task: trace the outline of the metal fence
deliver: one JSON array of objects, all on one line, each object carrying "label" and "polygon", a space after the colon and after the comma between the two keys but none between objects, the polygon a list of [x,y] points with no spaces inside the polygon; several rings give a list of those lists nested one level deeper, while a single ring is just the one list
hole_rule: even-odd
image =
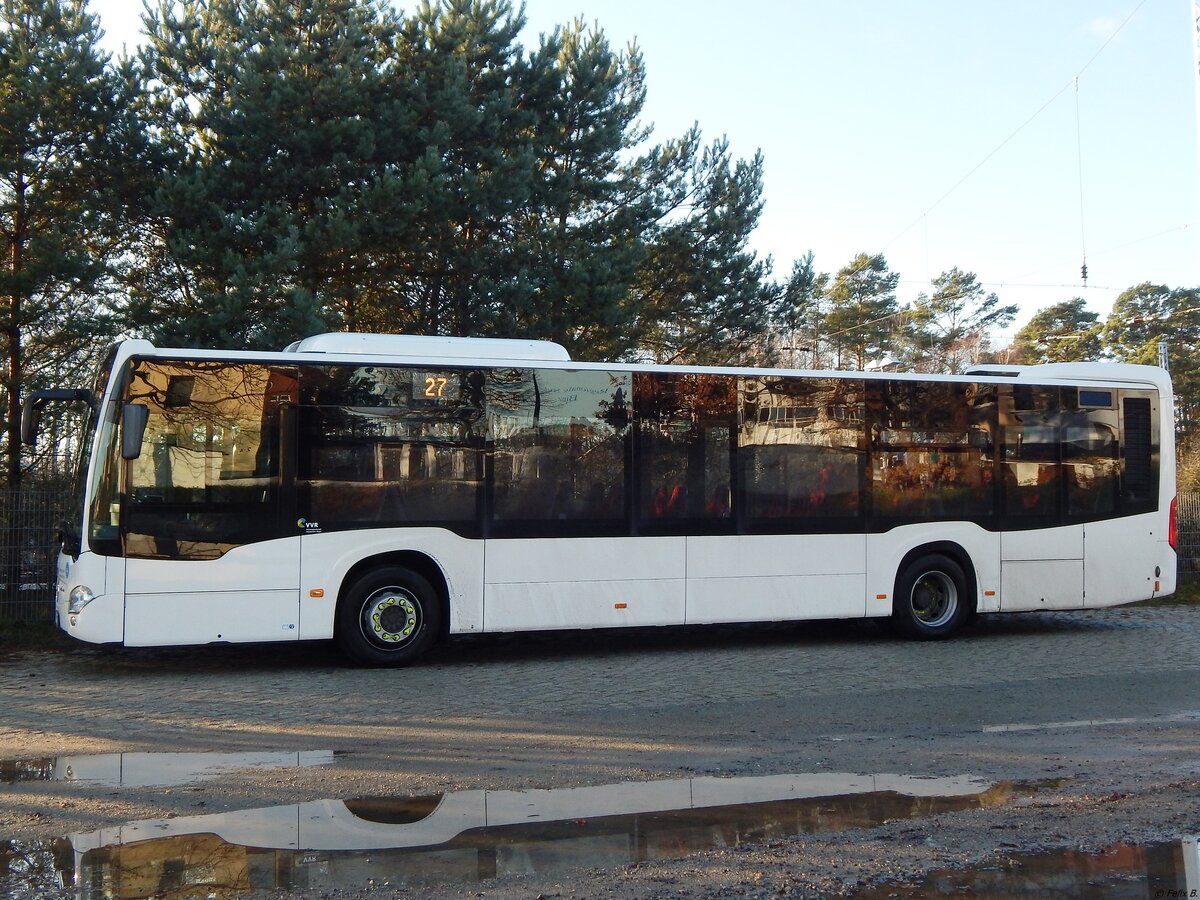
[{"label": "metal fence", "polygon": [[1200,579],[1200,492],[1182,492],[1178,496],[1177,511],[1178,539],[1177,543],[1178,563],[1178,574],[1180,579]]},{"label": "metal fence", "polygon": [[0,491],[0,620],[49,621],[53,616],[53,590],[55,575],[55,563],[59,545],[57,534],[67,501],[67,493],[60,491]]},{"label": "metal fence", "polygon": [[[53,593],[55,561],[58,549],[57,531],[69,496],[63,491],[0,491],[0,621],[50,621],[53,617]],[[1179,493],[1177,509],[1179,574],[1180,579],[1200,579],[1200,492]]]}]

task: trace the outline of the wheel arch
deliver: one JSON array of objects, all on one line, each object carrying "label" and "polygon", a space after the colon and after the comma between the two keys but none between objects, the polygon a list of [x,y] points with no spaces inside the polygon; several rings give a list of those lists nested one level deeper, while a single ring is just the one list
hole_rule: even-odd
[{"label": "wheel arch", "polygon": [[896,567],[893,580],[893,598],[898,596],[901,577],[908,567],[916,560],[927,555],[938,554],[948,557],[961,567],[966,578],[967,595],[965,599],[967,603],[966,615],[968,619],[975,616],[978,605],[979,586],[978,577],[972,558],[962,545],[954,541],[933,541],[915,546],[905,553]]},{"label": "wheel arch", "polygon": [[437,592],[441,616],[441,623],[437,637],[438,642],[449,634],[450,620],[449,583],[442,568],[434,558],[423,552],[410,550],[400,550],[367,556],[355,563],[343,576],[338,590],[337,605],[339,609],[349,587],[363,574],[374,569],[387,566],[400,566],[411,570],[424,578]]}]

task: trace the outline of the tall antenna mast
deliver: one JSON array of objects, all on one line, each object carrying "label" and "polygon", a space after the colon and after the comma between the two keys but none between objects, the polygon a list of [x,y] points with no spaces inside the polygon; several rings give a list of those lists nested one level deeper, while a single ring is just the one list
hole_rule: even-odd
[{"label": "tall antenna mast", "polygon": [[1200,144],[1200,0],[1191,0],[1191,17],[1193,52],[1193,73],[1195,77],[1196,105],[1198,144]]}]

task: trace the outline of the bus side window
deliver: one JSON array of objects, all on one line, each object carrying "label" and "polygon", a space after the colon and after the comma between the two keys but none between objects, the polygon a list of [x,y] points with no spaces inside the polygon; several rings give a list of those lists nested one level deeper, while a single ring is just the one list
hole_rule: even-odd
[{"label": "bus side window", "polygon": [[474,385],[483,375],[471,370],[420,370],[402,366],[364,365],[335,365],[306,368],[303,374],[303,395],[299,413],[299,514],[320,523],[323,530],[389,525],[444,524],[468,535],[478,535],[483,463],[482,409]]},{"label": "bus side window", "polygon": [[625,530],[627,440],[630,418],[631,377],[629,373],[585,370],[498,369],[490,372],[486,385],[487,431],[492,446],[491,495],[491,526],[506,535],[571,534],[613,534]]},{"label": "bus side window", "polygon": [[[1117,409],[1111,408],[1082,409],[1065,413],[1062,440],[1063,468],[1068,516],[1077,519],[1095,519],[1112,515],[1116,511],[1119,467]],[[1081,395],[1101,393],[1080,391]]]},{"label": "bus side window", "polygon": [[1018,386],[1001,394],[1002,452],[1001,468],[1003,491],[1004,514],[1017,522],[1056,519],[1061,515],[1063,493],[1060,389],[1034,386]]},{"label": "bus side window", "polygon": [[766,529],[779,528],[787,521],[806,520],[805,530],[811,530],[819,522],[837,532],[859,528],[861,459],[864,434],[864,384],[856,379],[788,379],[744,378],[739,381],[739,407],[738,464],[744,516],[751,521],[759,520]]},{"label": "bus side window", "polygon": [[735,427],[735,379],[724,374],[641,373],[634,376],[635,418],[638,427],[635,442],[639,478],[635,506],[638,522],[652,531],[676,532],[688,526],[684,523],[703,523],[702,528],[717,530],[727,529],[731,520],[731,443]]},{"label": "bus side window", "polygon": [[872,512],[876,517],[906,519],[989,519],[995,512],[995,493],[991,474],[994,450],[995,390],[981,385],[940,382],[893,381],[871,384],[868,389],[872,398],[870,424],[870,459]]}]

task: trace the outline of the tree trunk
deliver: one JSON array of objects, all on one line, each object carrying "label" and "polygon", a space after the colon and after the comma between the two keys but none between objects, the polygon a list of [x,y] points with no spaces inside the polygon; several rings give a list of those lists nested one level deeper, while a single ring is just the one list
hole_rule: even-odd
[{"label": "tree trunk", "polygon": [[[7,446],[6,485],[9,490],[18,490],[21,480],[21,452],[20,429],[21,395],[23,368],[21,333],[22,298],[19,293],[14,293],[5,298],[8,316],[4,331],[7,341]],[[25,181],[19,174],[14,189],[14,213],[9,256],[9,275],[15,277],[24,270],[24,251],[26,236]]]},{"label": "tree trunk", "polygon": [[[14,293],[5,298],[7,321],[3,332],[7,341],[6,473],[5,486],[9,502],[4,505],[9,517],[3,526],[4,544],[0,559],[6,600],[14,601],[18,599],[21,563],[21,532],[16,512],[17,498],[15,494],[21,484],[21,384],[23,372],[21,322],[22,308],[22,296]],[[18,177],[15,195],[15,211],[9,258],[10,274],[15,275],[24,269],[24,236],[25,223],[23,182]]]}]

